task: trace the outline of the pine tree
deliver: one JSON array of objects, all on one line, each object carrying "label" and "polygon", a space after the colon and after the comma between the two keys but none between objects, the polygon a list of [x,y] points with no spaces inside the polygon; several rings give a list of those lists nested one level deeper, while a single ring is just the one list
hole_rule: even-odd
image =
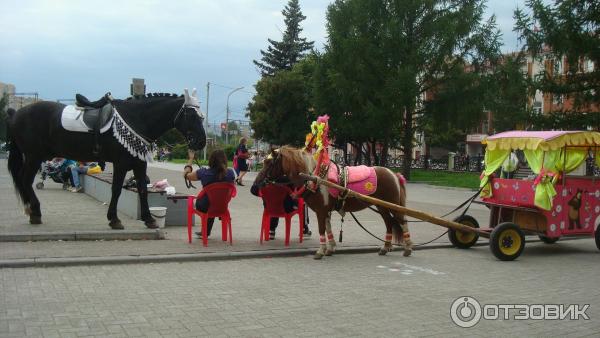
[{"label": "pine tree", "polygon": [[[569,107],[550,107],[555,109],[544,120],[544,116],[538,116],[541,120],[537,122],[540,128],[565,129],[584,129],[589,127],[600,128],[600,3],[596,0],[557,0],[552,3],[540,0],[527,0],[528,11],[521,9],[515,11],[516,24],[515,29],[519,34],[520,40],[525,42],[524,51],[531,53],[539,60],[546,60],[546,68],[533,79],[531,90],[540,90],[544,93],[572,99],[573,105]],[[561,67],[556,67],[560,64],[565,66],[562,71],[558,71]]]},{"label": "pine tree", "polygon": [[300,34],[302,30],[299,23],[307,18],[302,13],[299,5],[298,0],[290,0],[282,12],[286,28],[281,41],[267,40],[271,44],[267,47],[267,51],[260,50],[262,56],[261,61],[254,60],[253,62],[264,77],[273,75],[280,70],[291,70],[294,64],[295,64],[306,55],[306,52],[312,50],[314,43],[313,41],[308,42],[306,38],[300,38]]}]

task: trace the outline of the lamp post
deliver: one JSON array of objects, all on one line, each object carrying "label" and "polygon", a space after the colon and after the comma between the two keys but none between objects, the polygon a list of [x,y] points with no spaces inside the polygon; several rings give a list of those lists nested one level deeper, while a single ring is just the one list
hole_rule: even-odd
[{"label": "lamp post", "polygon": [[231,92],[230,91],[227,97],[226,112],[226,123],[225,127],[226,139],[226,143],[228,146],[229,142],[229,126],[228,121],[229,123],[229,116],[230,112],[229,107],[229,99],[231,95],[235,92],[240,90],[244,88],[245,87],[234,88]]}]

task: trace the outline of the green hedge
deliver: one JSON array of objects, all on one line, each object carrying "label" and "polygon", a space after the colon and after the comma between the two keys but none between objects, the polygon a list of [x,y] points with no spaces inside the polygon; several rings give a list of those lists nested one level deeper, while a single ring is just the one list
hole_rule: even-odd
[{"label": "green hedge", "polygon": [[172,152],[172,158],[177,159],[187,159],[188,157],[188,148],[187,144],[177,144],[173,147]]},{"label": "green hedge", "polygon": [[[188,159],[188,146],[185,144],[176,144],[172,150],[172,159]],[[228,160],[231,161],[233,158],[234,153],[237,148],[237,145],[226,145],[222,147],[221,146],[207,147],[208,155],[217,149],[222,149],[225,153]],[[197,152],[197,156],[202,156],[202,151]]]}]

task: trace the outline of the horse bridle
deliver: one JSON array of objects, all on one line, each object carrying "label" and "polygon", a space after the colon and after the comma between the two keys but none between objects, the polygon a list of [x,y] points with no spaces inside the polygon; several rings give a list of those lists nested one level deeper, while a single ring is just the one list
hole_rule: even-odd
[{"label": "horse bridle", "polygon": [[[269,155],[272,159],[271,164],[265,173],[265,177],[263,178],[262,182],[259,183],[259,185],[266,185],[270,183],[274,183],[275,182],[272,177],[271,179],[271,175],[273,172],[273,167],[274,169],[276,163],[280,160],[281,156],[278,151],[272,151]],[[275,156],[272,155],[275,154]]]},{"label": "horse bridle", "polygon": [[[194,110],[195,112],[200,118],[203,122],[204,117],[200,111],[200,107],[198,106],[188,104],[184,103],[178,111],[173,121],[173,125],[176,126],[178,120],[183,116],[184,120],[184,125],[188,125],[188,118],[191,113],[185,111],[190,108]],[[185,134],[186,141],[188,145],[192,144],[195,139],[191,132],[188,130],[186,130]]]},{"label": "horse bridle", "polygon": [[[176,126],[178,120],[183,116],[184,119],[183,124],[188,126],[188,117],[191,113],[184,112],[189,108],[193,109],[198,116],[199,116],[201,120],[204,120],[204,117],[200,111],[200,107],[198,106],[188,104],[184,103],[178,111],[173,121],[174,126]],[[191,131],[187,130],[186,129],[185,136],[188,147],[195,141],[195,139]],[[185,184],[188,189],[192,188],[196,189],[191,180],[187,179],[187,177],[184,177]],[[201,168],[201,164],[198,159],[194,156],[194,161],[197,166]],[[191,165],[185,165],[190,167],[191,169]]]}]

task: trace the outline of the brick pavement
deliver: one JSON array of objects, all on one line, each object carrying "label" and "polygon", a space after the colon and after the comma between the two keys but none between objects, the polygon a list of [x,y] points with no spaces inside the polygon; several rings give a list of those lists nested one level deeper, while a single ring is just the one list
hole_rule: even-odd
[{"label": "brick pavement", "polygon": [[[467,250],[427,250],[407,259],[396,254],[383,257],[374,254],[342,255],[316,262],[308,257],[247,259],[239,261],[178,263],[11,269],[0,269],[0,337],[248,337],[369,336],[501,337],[514,336],[539,337],[598,337],[600,333],[600,292],[596,289],[598,251],[591,239],[549,245],[535,243],[527,247],[521,259],[513,262],[498,262],[485,246]],[[456,298],[469,295],[483,304],[591,304],[587,314],[591,320],[533,321],[482,321],[470,329],[462,329],[452,323],[449,316],[451,304]]]},{"label": "brick pavement", "polygon": [[[216,237],[210,239],[208,248],[204,248],[198,239],[189,245],[186,240],[186,231],[184,227],[168,227],[164,229],[166,240],[156,241],[113,241],[109,240],[85,242],[74,241],[28,242],[23,243],[9,242],[0,244],[0,260],[45,257],[78,257],[131,256],[253,251],[258,250],[284,250],[281,228],[277,240],[266,243],[262,246],[258,244],[259,227],[262,211],[262,205],[259,199],[249,194],[249,186],[238,188],[238,195],[231,203],[233,226],[234,245],[230,246]],[[47,181],[45,190],[36,190],[41,201],[44,225],[30,225],[16,200],[11,181],[6,168],[6,160],[0,160],[0,188],[7,193],[0,195],[0,235],[18,232],[34,233],[39,232],[61,232],[91,230],[110,232],[106,218],[107,206],[84,194],[74,194],[61,190],[60,185]],[[438,188],[421,184],[408,184],[408,206],[435,214],[440,215],[452,209],[473,193],[467,190]],[[340,248],[348,247],[379,246],[379,242],[372,238],[356,225],[349,216],[344,223],[344,242],[340,243]],[[167,178],[177,191],[195,193],[195,191],[185,189],[179,170],[181,166],[161,163],[154,163],[148,172],[152,181]],[[417,242],[427,241],[443,233],[445,229],[426,223],[412,223],[411,228],[413,239]],[[356,214],[363,224],[377,235],[382,236],[385,230],[381,220],[376,214],[368,210]],[[311,227],[314,233],[312,238],[306,238],[304,243],[300,244],[296,236],[292,236],[290,248],[317,248],[318,242],[316,220],[311,211]],[[142,222],[120,215],[127,229],[145,230]],[[472,206],[472,213],[482,224],[487,222],[487,210],[481,206]],[[334,213],[332,225],[337,236],[340,224],[340,216]],[[448,244],[447,237],[444,236],[434,243]],[[248,185],[254,177],[254,173],[250,173],[246,176]],[[292,226],[292,234],[298,228],[296,219]]]}]

